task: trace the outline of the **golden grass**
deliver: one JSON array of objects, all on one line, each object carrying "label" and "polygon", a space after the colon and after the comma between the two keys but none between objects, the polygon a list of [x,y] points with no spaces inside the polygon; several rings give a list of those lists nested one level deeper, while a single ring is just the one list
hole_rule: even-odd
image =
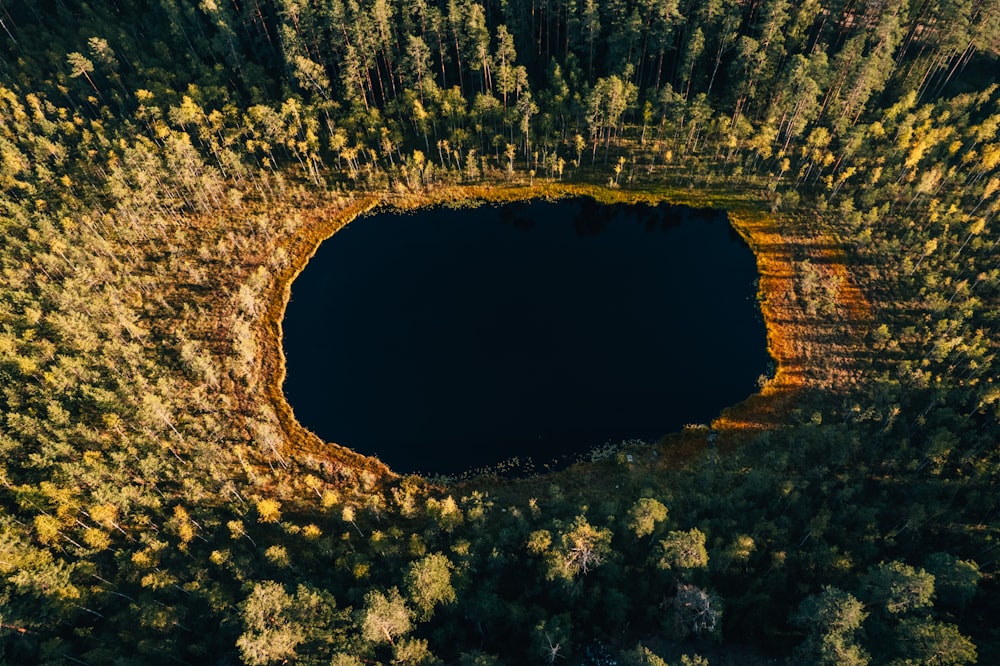
[{"label": "golden grass", "polygon": [[[775,428],[784,423],[800,391],[807,388],[830,390],[836,388],[844,373],[848,373],[858,363],[852,352],[860,348],[863,329],[870,320],[870,307],[853,280],[846,265],[846,253],[839,244],[823,236],[812,236],[796,229],[803,226],[793,218],[742,210],[729,210],[729,217],[735,228],[743,234],[755,253],[760,277],[759,290],[760,305],[767,329],[768,349],[777,366],[776,374],[759,392],[740,403],[723,411],[711,426],[720,432],[720,446],[727,449],[728,439],[721,435]],[[797,301],[797,264],[807,259],[816,266],[827,283],[838,285],[834,312],[826,315],[811,314]],[[835,321],[835,331],[828,330]]]},{"label": "golden grass", "polygon": [[295,227],[292,235],[283,239],[283,245],[290,258],[287,270],[274,278],[265,316],[260,320],[263,330],[258,332],[258,339],[263,347],[261,373],[261,380],[257,384],[263,386],[265,398],[275,412],[286,437],[288,454],[294,457],[313,457],[333,465],[370,471],[381,476],[395,476],[389,468],[376,459],[362,455],[331,442],[325,442],[299,423],[284,395],[283,386],[287,371],[283,347],[283,333],[282,324],[286,308],[291,296],[291,285],[314,255],[322,243],[352,220],[376,207],[381,202],[378,197],[359,197],[346,205],[300,209],[297,213],[301,223]]}]

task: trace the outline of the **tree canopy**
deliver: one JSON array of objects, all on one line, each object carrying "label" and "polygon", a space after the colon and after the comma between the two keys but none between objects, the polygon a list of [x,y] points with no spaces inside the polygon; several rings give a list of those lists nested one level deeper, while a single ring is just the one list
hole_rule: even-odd
[{"label": "tree canopy", "polygon": [[[995,586],[1000,418],[1000,250],[996,222],[1000,190],[1000,1],[917,2],[745,0],[550,1],[470,0],[38,1],[0,2],[0,660],[12,663],[556,663],[704,663],[788,658],[809,663],[963,664],[1000,662]],[[569,191],[615,201],[653,200],[726,207],[759,256],[762,304],[779,368],[744,406],[657,442],[593,452],[569,470],[514,480],[491,474],[448,482],[396,475],[378,461],[320,441],[298,425],[281,395],[280,319],[291,280],[321,240],[369,209],[560,195]]]}]

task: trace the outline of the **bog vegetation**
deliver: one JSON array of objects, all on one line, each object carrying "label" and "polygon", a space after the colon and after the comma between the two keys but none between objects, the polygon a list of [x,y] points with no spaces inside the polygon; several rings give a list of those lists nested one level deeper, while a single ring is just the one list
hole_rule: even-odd
[{"label": "bog vegetation", "polygon": [[[8,663],[663,664],[744,663],[773,659],[812,664],[963,664],[1000,661],[997,606],[1000,255],[996,216],[1000,190],[1000,90],[996,83],[1000,4],[995,0],[602,0],[208,0],[0,1],[0,579],[0,658]],[[757,398],[719,418],[717,448],[696,428],[656,444],[603,453],[567,472],[517,481],[481,478],[447,486],[395,475],[377,462],[319,442],[296,426],[280,395],[279,325],[287,283],[320,239],[370,207],[556,195],[569,190],[617,200],[656,199],[727,206],[758,252],[772,348],[782,367]]]}]

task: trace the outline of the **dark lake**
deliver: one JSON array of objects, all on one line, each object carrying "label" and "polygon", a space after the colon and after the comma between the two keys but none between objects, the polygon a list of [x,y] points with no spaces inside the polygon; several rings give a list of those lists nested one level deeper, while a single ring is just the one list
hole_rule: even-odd
[{"label": "dark lake", "polygon": [[323,438],[380,458],[397,472],[456,473],[515,457],[532,457],[538,467],[557,458],[628,439],[652,440],[691,423],[707,423],[722,410],[757,391],[757,378],[768,370],[764,325],[755,299],[757,274],[754,256],[720,211],[645,205],[600,205],[587,198],[552,203],[538,202],[460,210],[434,209],[407,215],[379,214],[357,219],[323,244],[294,284],[284,323],[284,347],[288,366],[284,392],[299,422]]}]

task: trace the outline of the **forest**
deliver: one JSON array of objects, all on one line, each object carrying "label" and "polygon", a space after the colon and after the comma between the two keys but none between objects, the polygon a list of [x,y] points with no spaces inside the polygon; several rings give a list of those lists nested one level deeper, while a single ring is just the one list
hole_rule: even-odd
[{"label": "forest", "polygon": [[[17,664],[684,664],[964,664],[1000,662],[997,558],[1000,551],[1000,235],[995,218],[1000,201],[1000,0],[40,0],[0,0],[0,661]],[[514,478],[497,471],[452,480],[398,475],[379,462],[317,438],[297,424],[281,393],[280,323],[290,283],[321,240],[364,211],[571,195],[618,202],[658,201],[724,208],[759,256],[761,301],[777,370],[746,403],[661,440],[593,451],[565,471]]]}]

